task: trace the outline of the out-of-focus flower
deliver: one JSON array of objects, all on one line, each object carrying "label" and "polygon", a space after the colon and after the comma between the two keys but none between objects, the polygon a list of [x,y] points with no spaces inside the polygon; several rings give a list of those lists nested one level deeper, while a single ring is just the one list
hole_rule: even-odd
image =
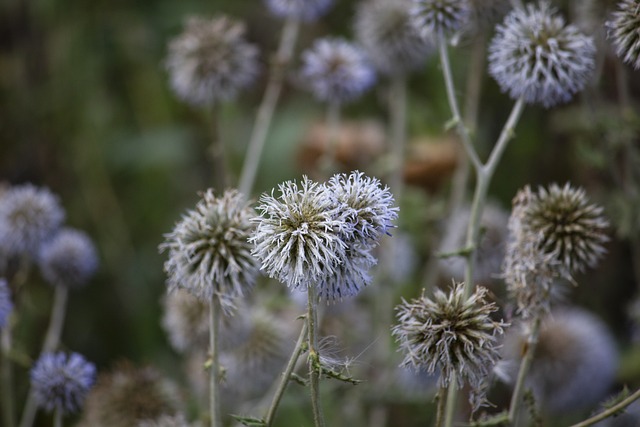
[{"label": "out-of-focus flower", "polygon": [[12,254],[27,254],[35,256],[41,244],[53,234],[64,220],[65,214],[59,202],[58,197],[45,188],[39,188],[30,184],[25,184],[13,187],[6,191],[0,199],[0,239],[8,252]]},{"label": "out-of-focus flower", "polygon": [[592,77],[595,67],[595,45],[591,37],[585,36],[573,25],[566,25],[564,19],[555,13],[554,8],[546,1],[542,1],[537,4],[527,4],[525,9],[517,8],[512,10],[498,27],[489,48],[489,71],[504,92],[508,92],[513,99],[523,98],[525,102],[542,104],[546,108],[569,101],[574,95],[582,90]]},{"label": "out-of-focus flower", "polygon": [[41,246],[38,262],[43,276],[50,284],[58,286],[79,287],[85,284],[95,272],[98,266],[98,260],[95,248],[90,238],[84,232],[69,228],[63,228]]},{"label": "out-of-focus flower", "polygon": [[626,63],[630,65],[636,69],[640,69],[640,0],[624,0],[618,3],[617,9],[612,15],[611,20],[607,21],[606,25],[608,32],[608,36],[611,40],[616,50],[616,54]]},{"label": "out-of-focus flower", "polygon": [[176,351],[183,353],[195,349],[205,349],[209,344],[209,304],[197,298],[184,289],[177,289],[176,291],[166,294],[162,301],[164,311],[162,319],[162,324],[163,328],[167,334],[171,345]]},{"label": "out-of-focus flower", "polygon": [[334,103],[343,103],[352,101],[364,93],[375,82],[375,72],[360,47],[341,39],[324,38],[316,41],[313,46],[304,52],[302,56],[302,68],[300,72],[300,78],[318,100]]},{"label": "out-of-focus flower", "polygon": [[168,276],[167,283],[169,291],[182,288],[199,298],[209,302],[214,295],[226,311],[233,310],[234,300],[245,295],[254,285],[258,270],[257,260],[251,255],[251,246],[247,240],[255,227],[251,221],[255,214],[241,194],[234,190],[228,190],[220,197],[215,196],[213,190],[209,189],[202,196],[195,209],[187,212],[171,233],[165,235],[166,241],[160,246],[161,250],[168,249],[169,253],[164,268]]},{"label": "out-of-focus flower", "polygon": [[11,297],[11,292],[9,288],[8,284],[6,280],[0,277],[0,330],[6,325],[10,315],[13,309],[13,305]]},{"label": "out-of-focus flower", "polygon": [[324,15],[333,4],[335,0],[265,0],[266,4],[273,14],[279,16],[287,18],[298,19],[304,21],[313,21]]},{"label": "out-of-focus flower", "polygon": [[413,4],[411,11],[414,24],[418,29],[424,38],[430,39],[436,36],[449,34],[459,29],[469,21],[471,10],[471,5],[469,0],[412,0]]},{"label": "out-of-focus flower", "polygon": [[49,411],[58,410],[68,414],[78,412],[82,407],[88,392],[94,384],[96,373],[95,365],[89,362],[82,356],[76,353],[67,354],[61,352],[57,353],[46,353],[40,356],[31,371],[31,384],[33,394],[38,405]]},{"label": "out-of-focus flower", "polygon": [[210,104],[234,98],[239,90],[254,82],[258,74],[258,49],[244,39],[245,25],[226,16],[219,16],[211,19],[193,17],[187,20],[184,32],[170,42],[166,62],[166,66],[169,73],[171,86],[178,97],[188,103],[194,105]]}]

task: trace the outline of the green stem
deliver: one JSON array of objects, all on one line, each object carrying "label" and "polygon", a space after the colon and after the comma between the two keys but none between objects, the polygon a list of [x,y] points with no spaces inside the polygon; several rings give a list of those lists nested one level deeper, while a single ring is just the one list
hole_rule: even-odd
[{"label": "green stem", "polygon": [[265,425],[268,427],[272,425],[278,407],[282,397],[289,383],[290,378],[296,366],[298,360],[303,348],[306,339],[308,335],[308,323],[305,319],[299,336],[292,354],[283,373],[265,418]]},{"label": "green stem", "polygon": [[14,405],[13,398],[14,393],[12,385],[13,381],[12,366],[10,358],[10,353],[12,345],[12,338],[11,334],[12,324],[12,316],[10,316],[6,325],[0,332],[0,341],[1,350],[0,369],[0,398],[2,405],[3,425],[7,427],[15,427]]},{"label": "green stem", "polygon": [[527,339],[523,357],[520,366],[517,379],[511,399],[508,417],[510,422],[515,427],[518,425],[518,419],[524,391],[526,379],[529,370],[532,363],[538,339],[541,321],[539,315],[533,319],[531,328]]},{"label": "green stem", "polygon": [[457,374],[458,373],[454,372],[449,380],[444,417],[444,427],[452,427],[454,419],[456,406],[457,406],[457,396],[458,392],[457,385]]},{"label": "green stem", "polygon": [[209,407],[210,411],[211,427],[222,427],[220,408],[219,381],[220,368],[219,363],[219,350],[218,346],[219,324],[219,304],[215,292],[210,302],[210,320],[209,331],[211,359],[210,367],[210,396]]},{"label": "green stem", "polygon": [[307,314],[308,330],[309,364],[310,389],[314,423],[315,427],[324,427],[324,421],[320,404],[319,381],[320,381],[318,345],[317,326],[317,306],[318,300],[316,284],[310,284],[308,287],[308,305]]},{"label": "green stem", "polygon": [[213,173],[213,186],[217,193],[222,194],[226,186],[226,166],[224,150],[224,145],[221,139],[219,125],[219,107],[214,104],[211,108],[211,142],[210,151]]},{"label": "green stem", "polygon": [[62,412],[58,407],[54,412],[54,427],[62,427],[63,423],[62,424],[63,416]]},{"label": "green stem", "polygon": [[239,186],[240,192],[248,196],[252,190],[267,136],[283,85],[286,68],[291,59],[298,35],[300,24],[299,20],[291,18],[285,22],[275,60],[272,62],[270,77],[262,100],[257,113],[256,119],[250,139],[241,175]]},{"label": "green stem", "polygon": [[437,401],[436,418],[435,427],[441,427],[442,425],[444,414],[446,403],[447,387],[440,387],[437,397]]},{"label": "green stem", "polygon": [[617,404],[600,413],[589,418],[585,420],[575,424],[569,427],[587,427],[616,414],[621,411],[632,403],[640,398],[640,389],[631,395]]}]

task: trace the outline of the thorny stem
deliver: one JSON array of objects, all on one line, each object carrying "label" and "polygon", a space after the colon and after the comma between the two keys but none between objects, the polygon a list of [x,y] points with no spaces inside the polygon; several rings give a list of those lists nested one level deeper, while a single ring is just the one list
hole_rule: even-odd
[{"label": "thorny stem", "polygon": [[338,102],[329,102],[327,106],[326,127],[326,138],[324,142],[325,152],[321,157],[319,162],[320,170],[323,173],[330,174],[336,163],[336,157],[338,149],[338,140],[340,128],[340,120],[341,104]]},{"label": "thorny stem", "polygon": [[293,352],[283,373],[265,418],[265,425],[268,427],[272,425],[278,407],[281,399],[288,385],[291,375],[294,370],[305,343],[305,340],[308,335],[308,324],[306,319],[305,319]]},{"label": "thorny stem", "polygon": [[300,21],[294,18],[289,18],[285,22],[275,59],[272,63],[270,77],[262,100],[257,113],[255,122],[250,139],[240,178],[239,187],[240,192],[248,196],[252,190],[267,136],[271,124],[275,109],[279,99],[283,84],[286,68],[291,59],[299,31]]},{"label": "thorny stem", "polygon": [[209,331],[211,359],[210,368],[210,398],[209,407],[210,411],[211,427],[222,427],[220,408],[219,379],[220,372],[219,359],[218,337],[219,333],[219,314],[220,316],[219,304],[215,292],[210,302],[210,320]]},{"label": "thorny stem", "polygon": [[524,394],[525,381],[533,359],[539,335],[540,325],[541,324],[540,315],[537,315],[533,320],[529,334],[527,339],[523,357],[521,361],[517,379],[511,399],[508,417],[511,424],[515,427],[517,427],[520,408],[521,407],[523,392]]},{"label": "thorny stem", "polygon": [[14,427],[15,425],[13,402],[13,390],[12,383],[13,379],[11,361],[9,355],[11,348],[11,330],[12,316],[10,316],[6,325],[0,332],[2,358],[0,360],[0,381],[1,385],[0,394],[0,399],[2,404],[3,424],[8,427]]},{"label": "thorny stem", "polygon": [[617,413],[625,408],[635,401],[640,399],[640,389],[639,389],[628,397],[617,404],[600,413],[580,422],[575,424],[569,427],[588,427]]},{"label": "thorny stem", "polygon": [[219,127],[219,107],[214,104],[211,108],[211,142],[210,151],[213,173],[213,185],[216,191],[220,193],[224,191],[226,184],[226,167],[224,155],[224,145],[221,139]]},{"label": "thorny stem", "polygon": [[317,324],[317,304],[318,300],[316,284],[313,283],[308,286],[308,307],[307,312],[308,334],[309,368],[310,386],[311,400],[315,427],[324,427],[324,421],[320,405],[319,381],[320,381],[319,363],[317,363],[319,358],[318,349]]}]

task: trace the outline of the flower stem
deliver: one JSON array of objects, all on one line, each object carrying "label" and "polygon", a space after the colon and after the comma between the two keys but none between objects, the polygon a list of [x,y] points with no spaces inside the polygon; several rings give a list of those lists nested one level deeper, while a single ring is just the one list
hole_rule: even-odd
[{"label": "flower stem", "polygon": [[221,139],[219,127],[219,107],[214,104],[211,108],[211,142],[210,151],[213,173],[213,186],[217,192],[221,193],[224,191],[226,184],[226,167],[224,151],[224,145]]},{"label": "flower stem", "polygon": [[219,336],[219,304],[215,293],[210,302],[210,320],[209,331],[211,359],[210,368],[210,411],[211,427],[222,427],[220,408],[219,381],[219,376],[220,372],[219,361],[218,334]]},{"label": "flower stem", "polygon": [[305,319],[293,352],[283,373],[265,418],[265,425],[268,427],[272,425],[278,407],[281,399],[288,385],[291,375],[294,370],[308,335],[308,323]]},{"label": "flower stem", "polygon": [[640,398],[640,388],[631,395],[617,404],[600,413],[593,416],[587,419],[575,424],[569,427],[587,427],[616,414],[621,411],[632,403]]},{"label": "flower stem", "polygon": [[458,392],[457,385],[457,373],[453,372],[449,380],[449,384],[447,393],[445,410],[444,415],[444,427],[452,427],[454,419],[455,411],[457,404],[457,396]]},{"label": "flower stem", "polygon": [[526,377],[532,362],[538,340],[541,321],[538,314],[533,320],[530,332],[527,339],[523,357],[520,366],[517,379],[511,399],[508,417],[511,424],[515,427],[517,427],[520,408],[524,391]]},{"label": "flower stem", "polygon": [[317,326],[317,301],[318,303],[317,289],[315,284],[308,285],[308,307],[307,312],[308,334],[309,368],[310,386],[311,400],[315,427],[324,427],[324,421],[321,409],[319,387],[320,375],[318,347]]},{"label": "flower stem", "polygon": [[62,427],[63,423],[62,422],[63,417],[62,412],[60,408],[56,408],[56,409],[54,412],[54,421],[53,426],[56,427]]},{"label": "flower stem", "polygon": [[13,401],[13,397],[14,393],[12,385],[13,380],[11,360],[9,356],[11,349],[11,344],[12,340],[11,333],[11,315],[6,326],[0,330],[1,345],[0,374],[0,382],[1,386],[0,393],[0,398],[2,405],[3,421],[3,425],[7,427],[14,427],[15,423]]},{"label": "flower stem", "polygon": [[437,403],[436,416],[435,427],[442,427],[443,420],[446,402],[447,388],[445,387],[440,387],[439,391],[437,395]]},{"label": "flower stem", "polygon": [[252,190],[266,139],[272,120],[275,109],[278,102],[283,84],[286,68],[291,59],[298,35],[300,24],[299,20],[290,17],[285,22],[276,56],[271,66],[270,78],[257,113],[255,122],[248,146],[239,184],[239,191],[248,196]]},{"label": "flower stem", "polygon": [[324,143],[325,151],[319,163],[321,173],[324,173],[330,175],[336,163],[336,156],[338,149],[338,136],[339,136],[341,104],[338,102],[330,102],[327,107],[326,126],[326,137]]}]

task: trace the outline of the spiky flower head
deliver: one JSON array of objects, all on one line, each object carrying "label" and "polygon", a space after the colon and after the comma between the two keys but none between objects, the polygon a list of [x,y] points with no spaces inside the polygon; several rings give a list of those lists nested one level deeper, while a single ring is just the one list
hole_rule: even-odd
[{"label": "spiky flower head", "polygon": [[286,18],[296,19],[304,21],[313,21],[324,15],[333,4],[335,0],[265,0],[268,7],[274,15],[280,16]]},{"label": "spiky flower head", "polygon": [[58,286],[77,287],[83,286],[95,272],[98,266],[98,258],[92,240],[83,232],[70,228],[62,228],[53,237],[41,246],[38,262],[43,276],[50,284]]},{"label": "spiky flower head", "polygon": [[68,414],[78,412],[82,407],[87,394],[94,384],[96,373],[95,365],[87,360],[81,355],[76,353],[66,354],[62,352],[56,353],[45,353],[41,355],[31,370],[31,383],[33,394],[38,405],[49,411],[58,410]]},{"label": "spiky flower head", "polygon": [[208,19],[193,16],[186,21],[184,32],[170,42],[166,62],[166,67],[170,75],[170,82],[174,91],[179,98],[192,105],[202,105],[229,100],[235,97],[238,91],[252,83],[258,75],[258,49],[245,40],[245,28],[244,24],[223,15]]},{"label": "spiky flower head", "polygon": [[18,254],[24,253],[35,256],[39,247],[60,225],[64,221],[65,214],[57,196],[45,188],[39,188],[30,184],[26,184],[13,187],[6,191],[0,199],[0,239],[9,253]]},{"label": "spiky flower head", "polygon": [[354,25],[357,38],[359,42],[365,49],[376,69],[386,74],[404,74],[421,65],[434,50],[432,42],[424,38],[413,24],[410,12],[412,0],[370,0],[362,3],[358,9]]},{"label": "spiky flower head", "polygon": [[302,53],[302,68],[300,74],[302,80],[317,99],[328,102],[341,103],[352,101],[361,95],[374,83],[375,73],[364,53],[362,48],[343,39],[333,38],[325,38],[316,41],[311,48]]},{"label": "spiky flower head", "polygon": [[413,4],[411,12],[414,24],[425,38],[430,38],[444,36],[456,31],[462,27],[468,21],[471,11],[471,5],[469,0],[412,0]]},{"label": "spiky flower head", "polygon": [[169,249],[168,258],[164,265],[164,269],[168,276],[167,284],[170,291],[180,288],[184,288],[196,297],[209,301],[214,295],[226,311],[233,309],[235,299],[242,297],[253,287],[258,271],[258,262],[251,254],[251,246],[247,240],[255,227],[251,220],[255,216],[255,212],[247,203],[242,194],[235,190],[228,190],[220,197],[216,197],[211,188],[204,193],[194,209],[187,212],[171,233],[165,234],[166,240],[160,247],[161,250]]},{"label": "spiky flower head", "polygon": [[608,36],[611,40],[615,48],[617,54],[623,61],[636,69],[640,69],[640,0],[622,0],[618,5],[616,11],[612,13],[611,21],[607,21],[606,25],[608,32]]},{"label": "spiky flower head", "polygon": [[[614,338],[606,325],[599,318],[585,310],[573,307],[565,307],[553,310],[544,316],[539,330],[538,339],[525,385],[533,391],[536,401],[548,411],[555,413],[588,409],[606,396],[614,382],[618,365],[618,354]],[[529,329],[527,325],[521,324],[510,329],[505,335],[502,351],[503,359],[499,364],[498,372],[501,377],[511,384],[516,380],[523,350],[528,344]]]},{"label": "spiky flower head", "polygon": [[466,380],[474,390],[481,392],[489,374],[499,358],[498,346],[496,335],[503,333],[504,323],[492,320],[491,314],[497,310],[496,304],[486,302],[487,289],[479,286],[469,298],[464,295],[464,285],[460,283],[454,285],[448,294],[437,288],[432,299],[423,295],[408,302],[404,300],[396,309],[399,323],[392,328],[392,333],[405,356],[401,366],[411,367],[415,369],[440,374],[439,385],[445,387],[455,378],[457,387],[461,388]]},{"label": "spiky flower head", "polygon": [[574,95],[582,90],[592,77],[595,67],[595,58],[596,48],[592,38],[584,35],[574,25],[566,25],[564,20],[547,1],[542,1],[537,4],[527,4],[525,8],[516,8],[507,15],[503,23],[497,26],[495,35],[489,47],[489,72],[498,83],[501,89],[515,99],[522,97],[526,103],[542,104],[546,108],[569,101]]},{"label": "spiky flower head", "polygon": [[7,282],[4,278],[0,278],[0,329],[2,329],[7,323],[10,315],[13,309],[13,305],[11,297],[11,292]]}]

